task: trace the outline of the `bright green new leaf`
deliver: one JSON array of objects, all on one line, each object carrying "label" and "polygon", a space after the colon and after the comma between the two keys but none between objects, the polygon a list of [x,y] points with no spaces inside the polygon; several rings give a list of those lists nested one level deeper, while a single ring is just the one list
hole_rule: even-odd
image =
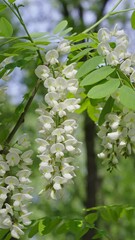
[{"label": "bright green new leaf", "polygon": [[13,29],[11,24],[10,23],[6,18],[2,17],[0,19],[0,35],[6,37],[11,37],[13,33]]},{"label": "bright green new leaf", "polygon": [[135,12],[134,10],[131,16],[131,25],[134,30],[135,28]]},{"label": "bright green new leaf", "polygon": [[119,90],[119,93],[120,101],[123,105],[129,109],[134,110],[135,110],[135,91],[132,89],[126,86],[122,86]]},{"label": "bright green new leaf", "polygon": [[66,27],[68,23],[66,20],[61,21],[54,29],[53,32],[54,34],[61,33]]},{"label": "bright green new leaf", "polygon": [[95,122],[97,122],[98,119],[97,118],[98,113],[99,115],[99,111],[96,106],[93,106],[89,100],[89,106],[87,108],[87,112],[89,117]]},{"label": "bright green new leaf", "polygon": [[1,12],[7,8],[8,7],[4,4],[0,4],[0,12]]},{"label": "bright green new leaf", "polygon": [[78,71],[76,76],[78,77],[76,78],[81,78],[81,77],[94,70],[99,64],[104,62],[103,59],[104,58],[100,56],[96,56],[92,58],[83,63],[83,64]]},{"label": "bright green new leaf", "polygon": [[66,29],[60,33],[60,36],[64,36],[68,34],[68,33],[72,31],[73,28],[71,27]]},{"label": "bright green new leaf", "polygon": [[95,223],[96,219],[97,221],[98,215],[97,213],[91,213],[89,214],[85,217],[86,223],[87,221],[90,225],[91,224]]},{"label": "bright green new leaf", "polygon": [[114,103],[114,99],[111,97],[109,97],[104,106],[99,117],[98,124],[100,126],[104,123],[106,114],[110,113]]},{"label": "bright green new leaf", "polygon": [[8,0],[9,3],[13,3],[17,0]]},{"label": "bright green new leaf", "polygon": [[120,84],[120,80],[118,79],[109,79],[111,80],[107,80],[105,83],[101,84],[100,84],[96,86],[91,89],[90,90],[87,95],[90,98],[96,99],[103,98],[110,95],[114,92],[116,91]]},{"label": "bright green new leaf", "polygon": [[92,85],[99,82],[104,79],[108,76],[113,72],[115,71],[115,68],[111,68],[110,66],[103,66],[105,67],[101,67],[97,69],[89,74],[82,80],[81,85],[81,86],[85,86]]}]

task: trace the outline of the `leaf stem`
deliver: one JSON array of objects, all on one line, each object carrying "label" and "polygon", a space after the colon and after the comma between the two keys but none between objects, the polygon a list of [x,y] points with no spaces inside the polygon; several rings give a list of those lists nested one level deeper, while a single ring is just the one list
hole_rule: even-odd
[{"label": "leaf stem", "polygon": [[111,10],[110,12],[109,12],[105,15],[98,21],[90,27],[84,31],[83,32],[83,33],[87,33],[97,26],[103,21],[109,17],[111,15],[112,15],[113,12],[123,0],[118,0],[118,1]]},{"label": "leaf stem", "polygon": [[[30,35],[28,30],[20,13],[19,9],[16,4],[10,4],[5,0],[3,0],[3,1],[10,9],[18,19],[21,24],[23,27],[27,35],[30,42],[34,43],[33,39],[32,39],[31,35]],[[39,50],[37,50],[38,55],[42,63],[43,63],[43,60],[41,54]],[[14,9],[15,7],[15,11]]]}]

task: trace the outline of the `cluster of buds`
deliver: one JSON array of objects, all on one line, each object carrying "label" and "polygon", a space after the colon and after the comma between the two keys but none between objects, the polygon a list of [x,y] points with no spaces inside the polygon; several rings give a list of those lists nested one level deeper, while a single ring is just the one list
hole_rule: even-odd
[{"label": "cluster of buds", "polygon": [[43,82],[45,89],[47,92],[45,96],[45,101],[42,105],[42,107],[37,110],[40,115],[38,119],[40,123],[40,131],[39,129],[40,138],[37,138],[39,157],[41,161],[39,169],[42,175],[45,180],[45,184],[44,189],[40,192],[47,191],[54,200],[59,195],[64,185],[72,179],[75,175],[74,171],[75,167],[72,163],[76,155],[80,154],[80,144],[74,136],[74,131],[77,127],[77,123],[74,117],[75,111],[80,107],[79,103],[80,99],[76,97],[78,89],[78,81],[75,76],[77,71],[74,64],[67,65],[67,58],[65,62],[60,61],[64,58],[63,56],[70,52],[70,46],[68,41],[64,40],[65,41],[60,42],[57,49],[49,50],[45,55],[45,65],[40,65],[36,68],[35,73]]},{"label": "cluster of buds", "polygon": [[[13,147],[9,149],[7,154],[0,154],[0,229],[7,229],[11,232],[11,236],[17,239],[20,239],[20,236],[24,234],[23,229],[31,223],[29,217],[31,213],[28,210],[28,205],[32,198],[31,194],[32,188],[30,186],[30,182],[29,176],[31,175],[31,171],[29,167],[32,163],[32,159],[31,158],[33,151],[28,149],[29,144],[28,138],[26,134],[25,134],[20,137],[16,143],[17,147]],[[22,152],[21,149],[22,147],[26,150]],[[2,146],[1,151],[2,153]]]},{"label": "cluster of buds", "polygon": [[110,113],[106,116],[106,120],[102,126],[100,128],[100,132],[99,130],[98,135],[102,140],[102,145],[104,149],[100,154],[99,152],[98,157],[108,162],[110,171],[115,167],[116,167],[119,161],[118,161],[121,157],[122,156],[127,157],[132,155],[130,154],[135,154],[135,112],[130,111],[126,109],[125,109],[120,113]]},{"label": "cluster of buds", "polygon": [[99,42],[97,50],[99,54],[105,57],[106,61],[107,64],[113,66],[119,66],[121,71],[130,78],[130,82],[133,83],[135,83],[135,54],[132,54],[128,52],[128,46],[129,42],[128,37],[124,31],[125,30],[118,30],[116,25],[113,31],[110,31],[106,28],[101,28],[98,32],[98,38]]}]

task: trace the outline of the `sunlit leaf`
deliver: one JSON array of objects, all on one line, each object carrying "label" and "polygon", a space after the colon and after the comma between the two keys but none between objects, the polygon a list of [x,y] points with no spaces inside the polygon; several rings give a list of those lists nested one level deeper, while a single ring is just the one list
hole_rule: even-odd
[{"label": "sunlit leaf", "polygon": [[93,70],[101,63],[103,63],[103,57],[99,56],[96,56],[84,62],[80,68],[77,73],[77,78],[80,78]]},{"label": "sunlit leaf", "polygon": [[98,124],[99,126],[103,124],[105,120],[105,117],[107,113],[111,112],[114,102],[114,99],[111,97],[109,97],[104,106],[102,110],[98,120]]},{"label": "sunlit leaf", "polygon": [[119,95],[120,101],[123,105],[129,109],[134,110],[135,110],[135,91],[127,86],[122,86],[119,90]]},{"label": "sunlit leaf", "polygon": [[134,30],[135,28],[135,12],[134,10],[131,16],[131,25]]},{"label": "sunlit leaf", "polygon": [[106,66],[99,68],[89,74],[82,80],[81,85],[82,86],[92,85],[99,82],[104,79],[108,76],[115,71],[115,68],[111,68],[110,66]]},{"label": "sunlit leaf", "polygon": [[118,79],[110,79],[108,80],[104,83],[97,85],[90,89],[90,90],[87,95],[90,98],[96,99],[99,98],[103,98],[110,95],[114,92],[116,91],[120,84],[120,80]]},{"label": "sunlit leaf", "polygon": [[55,34],[62,32],[66,27],[68,23],[66,20],[61,21],[54,29],[53,32]]},{"label": "sunlit leaf", "polygon": [[6,18],[2,17],[0,19],[0,35],[6,37],[8,37],[12,36],[13,32],[13,29],[11,24]]},{"label": "sunlit leaf", "polygon": [[7,8],[8,7],[4,4],[0,4],[0,12],[1,12]]}]

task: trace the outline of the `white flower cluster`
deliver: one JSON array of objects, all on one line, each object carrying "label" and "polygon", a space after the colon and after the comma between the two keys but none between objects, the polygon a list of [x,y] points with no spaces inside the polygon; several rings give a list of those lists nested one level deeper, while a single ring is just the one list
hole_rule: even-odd
[{"label": "white flower cluster", "polygon": [[118,30],[117,27],[116,25],[113,31],[110,31],[106,28],[101,28],[98,32],[98,38],[99,42],[97,50],[100,55],[104,56],[108,65],[115,66],[119,65],[122,72],[130,77],[130,79],[131,83],[135,83],[135,53],[132,54],[128,52],[128,46],[129,42],[128,37],[124,31],[125,30]]},{"label": "white flower cluster", "polygon": [[38,77],[43,80],[45,89],[47,89],[47,93],[45,96],[45,103],[42,107],[37,110],[40,115],[39,120],[41,128],[39,132],[40,134],[40,138],[36,139],[39,145],[38,150],[39,154],[38,156],[41,161],[39,169],[43,176],[46,181],[44,190],[47,190],[50,196],[54,199],[59,195],[60,191],[66,183],[70,181],[75,176],[74,172],[75,168],[72,164],[73,160],[76,155],[80,154],[80,144],[74,136],[74,131],[77,127],[77,123],[74,118],[74,114],[75,110],[79,109],[79,105],[80,99],[75,97],[78,89],[78,81],[75,76],[77,71],[75,69],[75,64],[67,65],[67,60],[64,64],[60,62],[62,55],[67,54],[70,50],[70,46],[68,41],[64,40],[59,44],[57,49],[50,50],[46,53],[45,58],[45,65],[41,65],[36,68],[35,72]]},{"label": "white flower cluster", "polygon": [[27,208],[29,203],[32,199],[31,192],[33,188],[29,186],[30,182],[29,176],[31,175],[31,171],[29,167],[32,163],[31,157],[33,152],[34,151],[26,149],[29,145],[28,136],[25,134],[20,137],[18,144],[26,150],[23,152],[16,147],[10,148],[7,154],[1,154],[0,157],[0,229],[9,229],[11,233],[11,236],[17,239],[20,239],[20,236],[24,234],[23,230],[27,225],[31,224],[29,217],[31,213]]},{"label": "white flower cluster", "polygon": [[126,109],[125,109],[120,113],[110,113],[106,116],[106,120],[102,126],[100,128],[100,132],[99,130],[98,135],[102,140],[102,144],[101,144],[104,148],[103,152],[99,153],[98,157],[106,161],[108,161],[109,165],[109,170],[112,170],[114,166],[115,168],[119,162],[119,158],[122,156],[126,157],[131,155],[132,153],[135,154],[135,112],[130,111]]}]

